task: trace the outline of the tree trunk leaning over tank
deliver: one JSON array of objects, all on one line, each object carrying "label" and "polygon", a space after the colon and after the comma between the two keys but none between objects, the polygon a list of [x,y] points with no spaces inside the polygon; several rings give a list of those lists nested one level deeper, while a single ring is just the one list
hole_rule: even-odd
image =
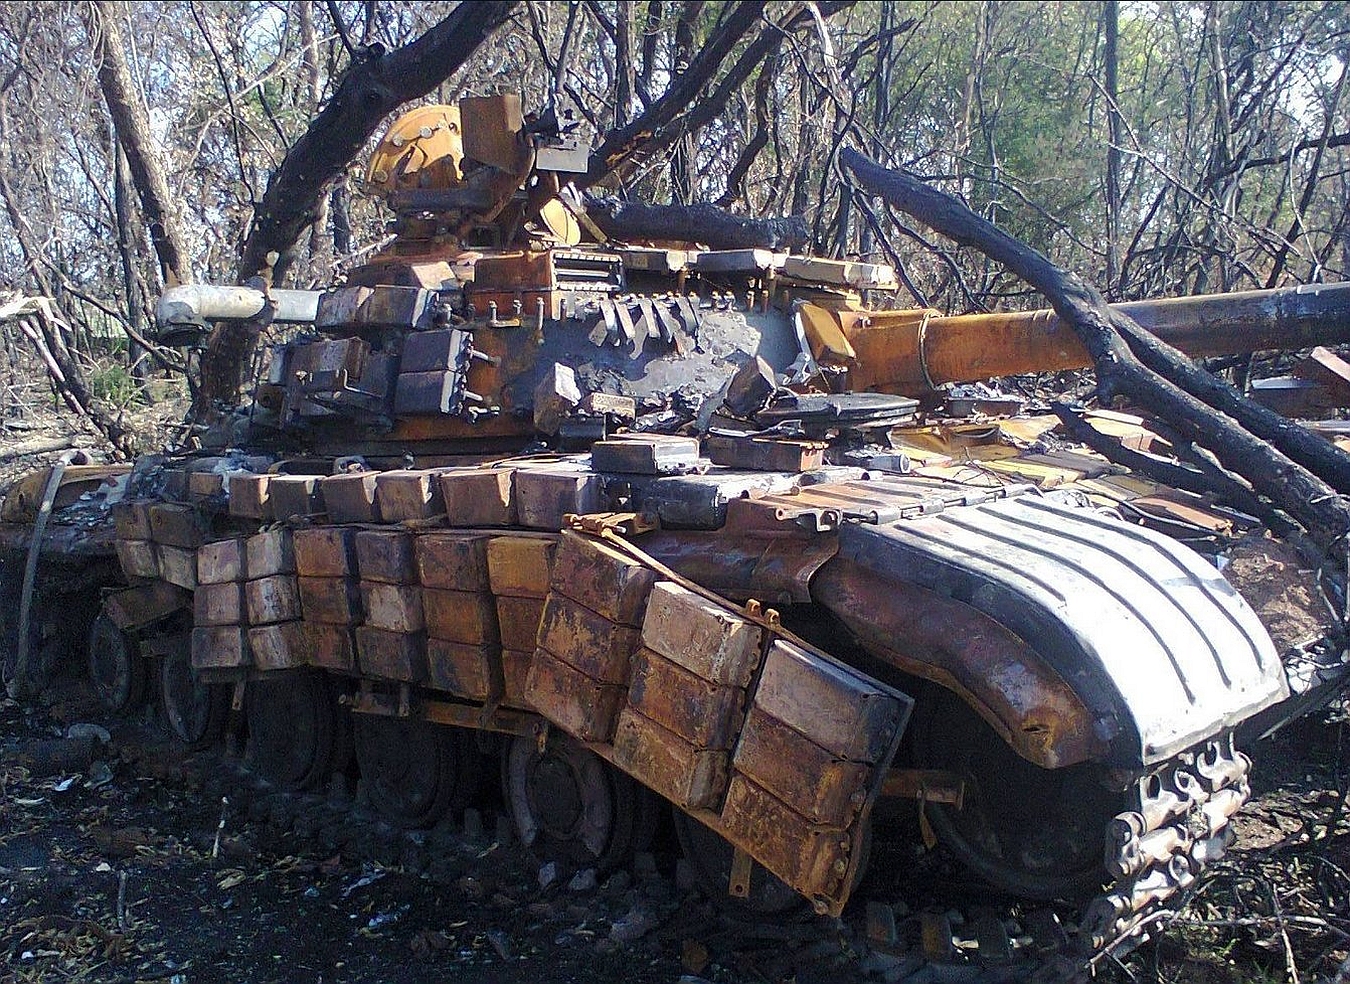
[{"label": "tree trunk leaning over tank", "polygon": [[[259,276],[269,286],[281,277],[287,256],[306,227],[312,223],[319,203],[389,113],[407,101],[425,95],[465,63],[469,56],[509,17],[516,5],[515,0],[486,0],[458,5],[448,16],[411,43],[388,54],[374,48],[365,48],[365,57],[350,66],[332,98],[288,152],[280,167],[270,178],[243,250],[237,274],[240,284]],[[211,333],[201,360],[201,382],[190,416],[201,422],[219,405],[235,403],[257,334],[247,325],[235,322],[218,325]]]},{"label": "tree trunk leaning over tank", "polygon": [[[1350,456],[1313,434],[1307,443],[1288,433],[1302,428],[1261,408],[1140,327],[1131,317],[1111,309],[1098,290],[969,210],[963,203],[908,173],[884,168],[852,149],[844,149],[840,160],[868,191],[962,245],[971,246],[1010,269],[1043,293],[1061,319],[1072,327],[1094,360],[1099,397],[1107,406],[1115,396],[1125,396],[1156,413],[1184,437],[1213,453],[1225,469],[1247,481],[1253,489],[1298,521],[1323,548],[1329,550],[1350,530],[1350,507],[1339,491],[1349,491]],[[1279,448],[1269,432],[1281,435]]]}]

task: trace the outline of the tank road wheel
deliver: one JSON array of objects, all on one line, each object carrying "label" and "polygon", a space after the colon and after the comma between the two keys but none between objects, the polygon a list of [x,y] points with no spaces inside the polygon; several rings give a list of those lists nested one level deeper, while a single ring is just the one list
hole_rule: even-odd
[{"label": "tank road wheel", "polygon": [[144,696],[146,684],[146,659],[141,654],[134,638],[122,630],[105,614],[100,613],[94,619],[90,629],[87,647],[87,666],[88,678],[95,697],[104,711],[110,715],[120,715],[138,705]]},{"label": "tank road wheel", "polygon": [[469,744],[467,735],[458,729],[415,720],[362,714],[352,716],[356,759],[372,805],[388,821],[398,826],[413,829],[432,827],[450,807],[466,805],[476,786],[476,752]]},{"label": "tank road wheel", "polygon": [[735,847],[720,835],[677,807],[672,809],[677,838],[698,887],[707,897],[732,915],[742,917],[779,916],[803,912],[807,907],[807,900],[757,862],[751,860],[748,896],[742,897],[729,895]]},{"label": "tank road wheel", "polygon": [[339,710],[323,674],[300,669],[275,679],[250,681],[246,692],[245,707],[247,730],[245,757],[249,767],[262,777],[286,789],[301,790],[321,786],[340,765],[342,740]]},{"label": "tank road wheel", "polygon": [[508,745],[503,763],[504,796],[520,840],[539,857],[606,872],[627,863],[633,853],[646,847],[656,824],[656,799],[649,791],[568,736],[553,731],[543,751],[533,736],[518,736]]},{"label": "tank road wheel", "polygon": [[1124,796],[1099,782],[1099,771],[1091,762],[1056,770],[1045,770],[1018,756],[969,705],[952,692],[935,687],[917,714],[916,751],[920,767],[950,770],[960,775],[966,783],[963,809],[929,803],[924,811],[940,839],[975,873],[996,886],[1018,896],[1041,900],[1078,896],[1097,891],[1108,879],[1103,863],[1103,836],[1110,819],[1125,808]]},{"label": "tank road wheel", "polygon": [[200,681],[193,672],[187,636],[183,635],[181,644],[169,647],[162,659],[159,677],[159,695],[165,723],[173,738],[193,749],[207,746],[220,737],[229,714],[229,689],[224,686],[213,685]]}]

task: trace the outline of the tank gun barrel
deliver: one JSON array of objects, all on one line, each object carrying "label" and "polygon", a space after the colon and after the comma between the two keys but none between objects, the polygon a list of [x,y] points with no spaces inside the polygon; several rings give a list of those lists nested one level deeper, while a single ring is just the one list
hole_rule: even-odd
[{"label": "tank gun barrel", "polygon": [[[1073,331],[1050,310],[943,317],[932,311],[840,312],[835,315],[848,346],[840,352],[838,336],[831,342],[828,333],[815,335],[821,353],[840,357],[850,365],[851,388],[914,395],[947,383],[975,381],[999,376],[1090,367],[1091,358]],[[1350,343],[1350,282],[1144,301],[1112,305],[1170,344],[1194,358],[1274,349],[1285,350]]]},{"label": "tank gun barrel", "polygon": [[204,284],[189,284],[168,289],[159,299],[156,309],[156,321],[161,330],[189,326],[200,327],[209,322],[220,320],[249,320],[261,314],[270,300],[275,309],[271,321],[287,323],[310,323],[315,322],[320,291],[287,289],[274,289],[268,294],[248,286],[216,286]]}]

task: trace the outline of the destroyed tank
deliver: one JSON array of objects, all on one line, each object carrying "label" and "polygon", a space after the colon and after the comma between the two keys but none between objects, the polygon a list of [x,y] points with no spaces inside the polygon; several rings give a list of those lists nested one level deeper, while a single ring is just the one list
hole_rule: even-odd
[{"label": "destroyed tank", "polygon": [[[752,913],[777,913],[803,902],[837,916],[860,881],[874,832],[937,844],[998,890],[1020,899],[1073,901],[1079,916],[1063,952],[1082,962],[1131,933],[1224,851],[1250,784],[1234,730],[1290,697],[1282,661],[1260,620],[1210,561],[1175,539],[1101,508],[1110,470],[1087,456],[1007,448],[980,467],[916,456],[919,406],[947,383],[1089,364],[1078,340],[1048,313],[959,317],[882,308],[896,285],[891,268],[755,249],[649,248],[607,242],[564,186],[586,157],[567,133],[522,118],[518,99],[492,96],[415,110],[395,123],[376,148],[366,181],[395,211],[394,242],[329,291],[186,285],[159,302],[161,335],[204,338],[205,426],[190,448],[110,467],[64,461],[13,486],[3,503],[8,683],[21,693],[76,659],[109,713],[132,708],[152,684],[174,736],[197,746],[242,723],[251,766],[284,788],[320,787],[353,756],[374,807],[398,826],[426,828],[497,773],[518,839],[539,855],[603,870],[622,865],[669,815],[702,889]],[[1132,316],[1195,355],[1335,341],[1350,299],[1335,287],[1134,304]],[[1036,476],[1058,469],[1064,484],[1048,492]]]}]

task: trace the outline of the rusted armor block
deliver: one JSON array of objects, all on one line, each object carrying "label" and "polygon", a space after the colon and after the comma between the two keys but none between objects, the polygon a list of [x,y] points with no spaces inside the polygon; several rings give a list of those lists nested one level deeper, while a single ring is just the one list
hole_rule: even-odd
[{"label": "rusted armor block", "polygon": [[356,547],[359,571],[362,581],[375,581],[396,584],[412,585],[417,583],[412,535],[406,532],[391,530],[361,530],[356,537]]},{"label": "rusted armor block", "polygon": [[188,498],[194,502],[201,502],[221,493],[225,488],[225,476],[215,471],[188,471]]},{"label": "rusted armor block", "polygon": [[742,775],[733,772],[721,817],[727,839],[746,850],[788,884],[806,897],[832,899],[844,894],[854,839],[848,832],[811,823],[768,792]]},{"label": "rusted armor block", "polygon": [[747,687],[758,664],[762,631],[755,624],[738,617],[724,606],[711,602],[673,582],[659,582],[652,589],[642,627],[642,640],[644,645],[712,683]]},{"label": "rusted armor block", "polygon": [[465,592],[485,592],[489,590],[488,567],[488,536],[481,533],[423,533],[415,537],[415,554],[418,578],[424,587]]},{"label": "rusted armor block", "polygon": [[246,553],[245,570],[247,578],[254,579],[276,575],[296,573],[296,565],[291,532],[283,528],[262,532],[247,538],[245,547]]},{"label": "rusted armor block", "polygon": [[464,332],[453,329],[413,331],[405,337],[399,370],[403,373],[442,371],[456,367],[464,345]]},{"label": "rusted armor block", "polygon": [[562,528],[565,515],[597,512],[603,508],[602,484],[599,476],[588,472],[535,469],[520,469],[515,474],[515,498],[520,525],[530,528],[556,532]]},{"label": "rusted armor block", "polygon": [[200,626],[238,625],[244,623],[245,617],[242,585],[238,582],[228,582],[219,584],[199,584],[193,595],[194,624]]},{"label": "rusted armor block", "polygon": [[516,525],[518,521],[513,491],[515,470],[506,468],[489,468],[485,469],[453,469],[440,472],[439,481],[449,525],[461,527],[502,526]]},{"label": "rusted armor block", "polygon": [[246,551],[244,538],[235,537],[203,544],[197,551],[197,578],[199,584],[218,584],[244,580],[245,576]]},{"label": "rusted armor block", "polygon": [[161,471],[162,486],[160,494],[165,501],[182,503],[187,500],[187,472],[184,468],[166,467]]},{"label": "rusted armor block", "polygon": [[420,683],[426,679],[426,641],[424,635],[393,632],[368,626],[363,626],[356,629],[358,664],[362,673],[375,677],[403,682]]},{"label": "rusted armor block", "polygon": [[578,408],[584,414],[598,416],[606,415],[630,421],[636,417],[636,403],[633,397],[595,392],[584,394]]},{"label": "rusted armor block", "polygon": [[378,473],[376,480],[376,501],[382,521],[390,523],[424,519],[443,513],[445,508],[436,472],[428,470],[405,470],[401,469]]},{"label": "rusted armor block", "polygon": [[462,398],[458,391],[462,385],[461,373],[445,370],[423,372],[400,372],[395,383],[394,411],[396,415],[445,414],[453,412]]},{"label": "rusted armor block", "polygon": [[502,703],[506,706],[527,709],[532,707],[526,697],[526,691],[528,675],[533,662],[534,651],[507,650],[503,649],[500,654],[503,677],[503,688]]},{"label": "rusted armor block", "polygon": [[442,639],[428,638],[427,643],[427,686],[470,700],[485,701],[501,695],[503,684],[498,648],[494,645],[474,645],[457,643]]},{"label": "rusted armor block", "polygon": [[117,626],[125,631],[151,624],[187,606],[191,600],[184,590],[165,581],[156,579],[147,583],[111,593],[103,600],[103,611]]},{"label": "rusted armor block", "polygon": [[249,625],[258,626],[299,619],[302,613],[296,577],[289,575],[275,575],[245,582],[245,597]]},{"label": "rusted armor block", "polygon": [[258,520],[263,520],[271,517],[269,486],[272,478],[269,474],[235,473],[228,477],[229,514],[233,516]]},{"label": "rusted armor block", "polygon": [[756,708],[747,715],[733,759],[735,769],[772,793],[798,813],[812,821],[841,828],[848,826],[866,801],[874,774],[873,768],[863,763],[843,761],[792,729]]},{"label": "rusted armor block", "polygon": [[204,542],[207,529],[207,520],[199,510],[191,506],[168,503],[154,503],[149,510],[149,516],[152,540],[159,544],[183,548],[196,548]]},{"label": "rusted armor block", "polygon": [[151,541],[118,539],[114,544],[121,568],[129,580],[141,578],[158,579],[160,575],[157,551],[157,545]]},{"label": "rusted armor block", "polygon": [[351,629],[346,626],[322,624],[304,621],[305,648],[310,665],[342,673],[355,673],[357,668],[355,643]]},{"label": "rusted armor block", "polygon": [[152,502],[147,500],[137,501],[123,500],[112,505],[110,510],[118,539],[127,540],[150,540],[152,537],[149,512]]},{"label": "rusted armor block", "polygon": [[362,581],[360,586],[362,606],[364,610],[366,624],[379,629],[403,633],[416,633],[422,631],[425,625],[421,591],[416,585],[395,584]]},{"label": "rusted armor block", "polygon": [[597,540],[568,531],[563,533],[555,557],[552,590],[576,601],[617,623],[632,626],[641,626],[651,588],[656,579],[655,572]]},{"label": "rusted armor block", "polygon": [[543,598],[547,595],[551,574],[553,556],[556,549],[557,537],[545,534],[492,537],[487,546],[487,561],[491,591],[499,596]]},{"label": "rusted armor block", "polygon": [[196,669],[219,668],[235,668],[248,666],[251,662],[246,629],[240,626],[224,626],[220,627],[198,627],[193,629],[191,635],[191,664]]},{"label": "rusted armor block", "polygon": [[607,440],[599,441],[592,445],[592,466],[597,471],[655,475],[687,472],[699,467],[699,441],[694,438],[672,435],[641,434],[637,435],[623,435]]},{"label": "rusted armor block", "polygon": [[303,616],[306,621],[334,625],[353,625],[361,622],[363,609],[358,584],[353,579],[341,577],[302,577],[297,578]]},{"label": "rusted armor block", "polygon": [[376,498],[376,488],[377,472],[363,472],[323,477],[318,484],[329,519],[335,523],[360,523],[381,522],[381,516]]},{"label": "rusted armor block", "polygon": [[733,745],[743,714],[745,691],[741,688],[712,684],[653,651],[645,648],[639,650],[634,660],[628,700],[629,705],[698,748],[726,750]]},{"label": "rusted armor block", "polygon": [[426,629],[429,637],[457,643],[472,645],[496,644],[500,641],[495,600],[492,595],[484,593],[423,588],[422,599]]},{"label": "rusted armor block", "polygon": [[500,635],[503,648],[533,653],[536,646],[546,600],[538,598],[497,597],[496,602]]},{"label": "rusted armor block", "polygon": [[197,559],[196,548],[159,545],[156,550],[159,563],[159,576],[169,583],[190,590],[197,586]]},{"label": "rusted armor block", "polygon": [[638,647],[638,632],[630,627],[619,625],[580,604],[553,593],[547,600],[539,633],[539,645],[591,678],[600,682],[627,686],[631,677],[633,656]]},{"label": "rusted armor block", "polygon": [[226,488],[224,476],[219,473],[211,471],[192,471],[187,474],[187,487],[189,499],[193,502],[200,502],[218,495]]},{"label": "rusted armor block", "polygon": [[320,477],[311,475],[292,475],[278,474],[272,476],[268,486],[269,500],[269,518],[282,522],[294,516],[305,516],[319,514],[325,511],[320,485]]},{"label": "rusted armor block", "polygon": [[357,569],[355,539],[358,532],[354,529],[332,526],[323,526],[297,530],[291,533],[296,569],[301,577],[345,577],[356,574]]},{"label": "rusted armor block", "polygon": [[727,786],[729,754],[725,751],[699,748],[631,708],[624,708],[619,715],[614,738],[614,761],[617,766],[677,805],[689,808],[716,808]]},{"label": "rusted armor block", "polygon": [[845,667],[812,654],[781,640],[770,648],[754,698],[754,705],[842,759],[873,764],[889,752],[897,732],[904,724],[905,704],[889,691]]},{"label": "rusted armor block", "polygon": [[546,651],[540,648],[535,654],[526,685],[525,699],[543,716],[569,733],[585,741],[607,742],[612,736],[618,715],[626,696],[626,687],[599,683]]},{"label": "rusted armor block", "polygon": [[307,642],[303,623],[298,620],[276,624],[254,627],[248,630],[249,645],[253,655],[254,666],[263,670],[274,670],[287,669],[307,665],[309,661],[306,649]]},{"label": "rusted armor block", "polygon": [[802,472],[818,469],[824,464],[825,442],[818,442],[710,435],[705,441],[705,449],[711,461],[715,464],[746,470]]}]

